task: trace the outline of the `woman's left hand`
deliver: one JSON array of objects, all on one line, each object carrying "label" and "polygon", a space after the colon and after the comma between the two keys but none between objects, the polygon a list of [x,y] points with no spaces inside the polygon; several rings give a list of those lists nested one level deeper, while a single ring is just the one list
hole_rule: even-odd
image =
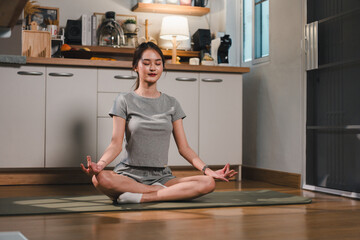
[{"label": "woman's left hand", "polygon": [[212,176],[213,178],[223,180],[228,182],[231,177],[232,177],[239,173],[234,171],[235,170],[230,170],[230,164],[226,164],[223,169],[221,169],[214,171],[209,168],[206,169],[205,174],[208,176]]},{"label": "woman's left hand", "polygon": [[97,163],[93,162],[92,163],[91,156],[87,156],[87,169],[81,162],[81,167],[84,172],[88,175],[91,176],[99,174],[102,170],[102,169]]}]

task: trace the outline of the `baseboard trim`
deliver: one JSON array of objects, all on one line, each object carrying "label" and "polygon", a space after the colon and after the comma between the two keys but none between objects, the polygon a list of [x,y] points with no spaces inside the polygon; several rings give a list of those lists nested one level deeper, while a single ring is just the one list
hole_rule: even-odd
[{"label": "baseboard trim", "polygon": [[[79,169],[67,168],[38,169],[33,169],[0,169],[0,186],[9,185],[30,185],[65,184],[87,184],[91,183],[91,178],[85,174]],[[192,166],[184,167],[171,167],[173,174],[178,177],[185,177],[203,174]],[[242,166],[231,166],[232,169],[239,172],[239,177],[234,177],[230,180],[238,180],[241,172],[239,170]],[[224,166],[211,166],[212,169],[218,169]],[[113,168],[109,168],[110,171]]]},{"label": "baseboard trim", "polygon": [[301,174],[291,173],[272,170],[256,168],[254,167],[242,166],[242,175],[243,179],[253,180],[266,182],[278,185],[296,188],[300,189],[301,185]]},{"label": "baseboard trim", "polygon": [[0,185],[35,185],[58,184],[82,184],[91,183],[91,178],[85,174],[81,170],[67,169],[27,169],[23,170],[0,171]]}]

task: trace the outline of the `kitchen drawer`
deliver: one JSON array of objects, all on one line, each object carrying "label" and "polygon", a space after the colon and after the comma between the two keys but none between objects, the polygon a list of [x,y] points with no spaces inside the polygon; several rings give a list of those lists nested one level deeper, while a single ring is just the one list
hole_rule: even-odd
[{"label": "kitchen drawer", "polygon": [[134,71],[128,70],[121,70],[103,69],[99,69],[98,72],[98,92],[128,92],[132,90],[136,80],[137,76],[137,75]]},{"label": "kitchen drawer", "polygon": [[109,117],[109,114],[108,114],[110,110],[113,105],[115,99],[118,95],[118,93],[98,93],[98,111],[97,116],[100,117]]}]

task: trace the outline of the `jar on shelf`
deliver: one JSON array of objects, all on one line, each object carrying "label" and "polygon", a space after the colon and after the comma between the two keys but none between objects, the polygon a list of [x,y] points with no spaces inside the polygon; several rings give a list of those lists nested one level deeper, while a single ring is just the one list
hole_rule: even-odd
[{"label": "jar on shelf", "polygon": [[111,11],[105,13],[105,19],[100,26],[97,33],[98,37],[98,45],[101,46],[106,46],[119,47],[123,45],[125,45],[125,41],[124,32],[122,28],[115,20],[115,12]]},{"label": "jar on shelf", "polygon": [[178,5],[179,4],[178,0],[166,0],[166,3],[169,4],[173,4]]},{"label": "jar on shelf", "polygon": [[192,4],[192,0],[180,0],[180,5],[191,6]]}]

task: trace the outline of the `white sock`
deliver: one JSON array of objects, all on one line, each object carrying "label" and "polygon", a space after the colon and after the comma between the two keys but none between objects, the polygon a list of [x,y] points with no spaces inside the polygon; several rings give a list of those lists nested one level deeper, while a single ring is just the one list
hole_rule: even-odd
[{"label": "white sock", "polygon": [[159,182],[156,182],[150,185],[156,185],[164,187],[162,188],[167,188],[167,187]]},{"label": "white sock", "polygon": [[143,194],[141,193],[135,193],[125,192],[118,197],[117,202],[120,203],[140,203]]}]

